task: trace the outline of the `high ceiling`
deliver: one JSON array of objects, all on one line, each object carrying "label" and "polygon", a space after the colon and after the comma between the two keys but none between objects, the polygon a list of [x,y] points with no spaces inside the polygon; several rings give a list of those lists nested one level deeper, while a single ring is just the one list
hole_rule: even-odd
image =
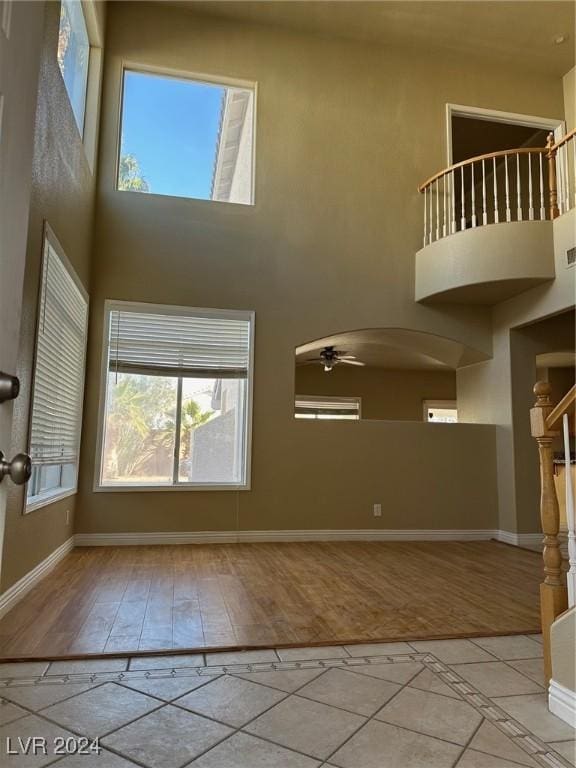
[{"label": "high ceiling", "polygon": [[482,354],[453,340],[427,333],[404,329],[391,328],[387,329],[367,329],[344,332],[305,343],[296,349],[296,364],[301,365],[318,359],[321,350],[326,346],[335,346],[336,350],[354,355],[368,366],[396,370],[453,370],[459,367],[486,359]]},{"label": "high ceiling", "polygon": [[[379,0],[368,2],[364,0],[295,0],[248,2],[241,0],[172,0],[177,4],[197,12],[230,19],[278,26],[294,30],[384,44],[416,48],[420,50],[442,49],[466,56],[481,56],[504,65],[525,68],[559,76],[565,74],[574,64],[575,3],[543,0],[538,2],[486,0],[478,1],[447,0],[443,2],[432,0]],[[566,37],[560,45],[554,41],[561,36]]]}]

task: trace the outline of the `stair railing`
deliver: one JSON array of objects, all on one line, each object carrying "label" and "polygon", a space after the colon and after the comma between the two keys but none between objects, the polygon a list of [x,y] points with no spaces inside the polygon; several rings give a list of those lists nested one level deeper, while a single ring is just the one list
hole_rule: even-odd
[{"label": "stair railing", "polygon": [[[553,442],[560,434],[559,426],[574,407],[576,400],[576,384],[554,408],[551,398],[551,387],[548,382],[540,381],[534,387],[536,402],[530,412],[531,432],[538,444],[540,464],[541,493],[540,502],[540,511],[542,530],[544,535],[543,546],[544,580],[540,587],[540,601],[544,654],[544,664],[545,680],[549,681],[552,675],[550,641],[550,629],[555,619],[568,608],[568,596],[566,575],[563,566],[563,559],[559,541],[560,521],[559,505],[554,480],[554,457]],[[574,546],[574,516],[572,507],[572,519],[569,523],[569,540]],[[568,451],[566,471],[570,473],[570,455]],[[565,437],[565,444],[569,441]],[[569,502],[567,497],[567,511]]]},{"label": "stair railing", "polygon": [[549,134],[546,147],[535,148],[525,147],[495,152],[474,157],[452,165],[428,178],[418,189],[424,198],[424,246],[461,231],[489,224],[553,219],[576,206],[576,128],[555,143],[553,133]]}]

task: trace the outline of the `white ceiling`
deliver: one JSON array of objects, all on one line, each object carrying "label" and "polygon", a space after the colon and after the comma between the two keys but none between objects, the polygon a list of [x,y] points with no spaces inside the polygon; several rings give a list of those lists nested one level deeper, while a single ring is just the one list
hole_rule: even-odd
[{"label": "white ceiling", "polygon": [[[397,46],[408,46],[423,51],[436,48],[467,56],[480,56],[501,64],[561,76],[574,65],[575,6],[573,2],[509,0],[485,0],[474,2],[458,0],[439,2],[435,0],[337,0],[293,0],[253,2],[217,0],[170,0],[171,4],[176,4],[196,12],[229,19],[278,26],[293,30]],[[566,41],[559,45],[554,42],[559,35],[567,35]]]},{"label": "white ceiling", "polygon": [[319,358],[320,351],[326,346],[334,346],[339,351],[354,355],[368,366],[396,370],[453,370],[459,367],[486,359],[482,354],[455,341],[424,332],[392,328],[394,329],[366,329],[340,333],[305,343],[296,349],[296,364],[300,365]]}]

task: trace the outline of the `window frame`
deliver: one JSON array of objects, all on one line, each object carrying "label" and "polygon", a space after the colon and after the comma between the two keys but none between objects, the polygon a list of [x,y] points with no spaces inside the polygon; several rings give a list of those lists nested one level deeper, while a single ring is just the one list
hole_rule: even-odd
[{"label": "window frame", "polygon": [[103,41],[101,28],[93,0],[78,0],[80,6],[86,29],[89,44],[88,63],[84,102],[84,112],[82,128],[78,126],[71,102],[59,64],[56,62],[57,67],[74,119],[91,173],[94,175],[99,136],[98,127],[100,108],[103,57],[102,52]]},{"label": "window frame", "polygon": [[[362,420],[362,398],[358,396],[341,396],[301,395],[299,394],[294,397],[294,419],[300,421],[328,421],[351,422],[357,422]],[[299,400],[304,400],[312,402],[316,401],[320,403],[324,403],[331,402],[335,404],[344,403],[352,403],[357,405],[357,418],[339,418],[333,415],[329,418],[312,418],[296,414],[296,405]]]},{"label": "window frame", "polygon": [[[423,421],[427,424],[451,424],[458,423],[458,413],[457,400],[422,400],[423,410]],[[456,411],[457,417],[456,422],[436,422],[428,420],[428,410],[437,408],[449,410],[452,409]]]},{"label": "window frame", "polygon": [[[117,118],[116,149],[113,178],[113,192],[119,193],[137,194],[144,197],[167,198],[173,200],[191,201],[203,204],[217,204],[232,205],[239,209],[252,210],[256,204],[256,172],[257,136],[258,82],[250,80],[225,76],[208,74],[151,65],[126,59],[121,61]],[[152,192],[144,193],[118,189],[118,180],[120,165],[123,120],[124,116],[124,96],[125,76],[126,72],[131,72],[153,76],[186,80],[200,84],[247,89],[251,90],[253,95],[251,179],[250,203],[240,203],[202,198],[182,196],[175,196]]]},{"label": "window frame", "polygon": [[[255,311],[192,307],[109,299],[105,299],[104,306],[100,384],[95,466],[92,491],[100,493],[120,493],[205,491],[238,491],[251,490],[252,438],[253,412],[255,318]],[[249,346],[248,367],[246,381],[247,389],[245,409],[245,419],[246,431],[244,437],[245,462],[243,483],[179,483],[168,485],[103,485],[101,481],[103,462],[103,454],[108,394],[107,382],[109,365],[109,344],[111,311],[124,309],[140,312],[160,313],[178,315],[202,315],[209,317],[243,319],[249,321]],[[182,416],[178,407],[176,416],[178,425]]]},{"label": "window frame", "polygon": [[44,229],[42,241],[42,251],[40,277],[36,307],[37,316],[35,325],[34,348],[32,366],[31,389],[27,436],[27,446],[29,453],[32,430],[32,421],[34,408],[38,341],[41,320],[40,313],[40,305],[42,293],[42,278],[47,247],[50,246],[55,252],[86,302],[86,324],[84,342],[84,352],[82,365],[81,388],[79,396],[80,410],[78,426],[78,443],[79,447],[75,470],[75,481],[73,487],[60,491],[48,491],[34,500],[28,502],[28,483],[26,484],[23,502],[23,515],[29,514],[41,508],[57,501],[77,494],[80,462],[80,453],[82,426],[84,411],[84,399],[86,375],[87,348],[90,314],[90,304],[89,295],[64,251],[58,239],[47,222],[44,222]]}]

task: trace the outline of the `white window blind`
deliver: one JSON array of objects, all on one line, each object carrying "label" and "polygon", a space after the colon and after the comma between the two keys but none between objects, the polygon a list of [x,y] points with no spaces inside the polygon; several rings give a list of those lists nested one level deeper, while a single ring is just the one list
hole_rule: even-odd
[{"label": "white window blind", "polygon": [[33,465],[77,464],[79,451],[88,311],[87,297],[71,267],[59,254],[47,235],[45,239],[37,333],[30,440],[30,452]]},{"label": "white window blind", "polygon": [[295,402],[295,416],[298,418],[329,418],[355,420],[360,419],[360,398],[347,398],[303,396],[297,396]]},{"label": "white window blind", "polygon": [[188,376],[196,378],[245,378],[248,374],[250,323],[249,319],[242,319],[204,315],[200,310],[198,314],[143,313],[135,311],[111,310],[109,324],[109,368],[110,372],[168,376]]}]

